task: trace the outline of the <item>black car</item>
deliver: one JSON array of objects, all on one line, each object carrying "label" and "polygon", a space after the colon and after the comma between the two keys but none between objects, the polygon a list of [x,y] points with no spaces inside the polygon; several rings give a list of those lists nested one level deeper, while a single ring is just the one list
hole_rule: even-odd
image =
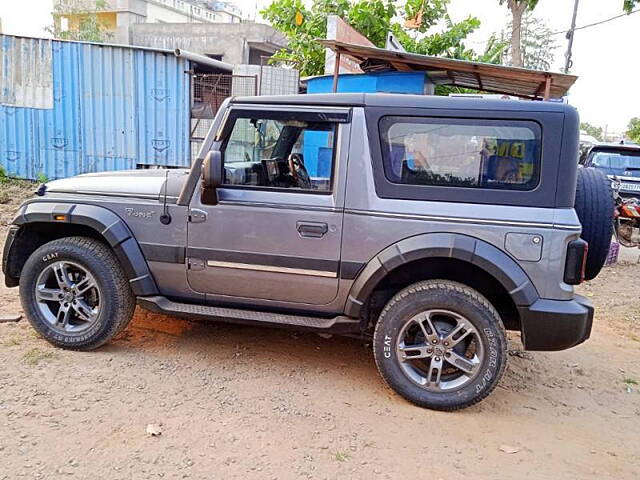
[{"label": "black car", "polygon": [[580,163],[585,167],[590,167],[598,169],[602,171],[610,178],[619,183],[619,191],[621,196],[626,197],[640,197],[640,145],[632,144],[599,144],[591,147],[581,159]]}]

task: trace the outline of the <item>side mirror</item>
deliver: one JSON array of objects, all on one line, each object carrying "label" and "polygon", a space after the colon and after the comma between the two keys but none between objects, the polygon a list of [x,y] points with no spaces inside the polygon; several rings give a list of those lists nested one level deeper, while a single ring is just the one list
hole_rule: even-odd
[{"label": "side mirror", "polygon": [[218,149],[209,151],[204,160],[202,166],[202,199],[204,203],[213,204],[217,204],[217,196],[216,189],[223,183],[223,171],[222,154]]}]

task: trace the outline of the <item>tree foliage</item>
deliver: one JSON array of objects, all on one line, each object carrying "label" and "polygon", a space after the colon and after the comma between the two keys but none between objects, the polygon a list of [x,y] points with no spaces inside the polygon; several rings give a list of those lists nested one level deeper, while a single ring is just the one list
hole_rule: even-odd
[{"label": "tree foliage", "polygon": [[587,122],[580,122],[580,129],[584,131],[589,135],[593,137],[599,141],[604,141],[603,128],[595,126]]},{"label": "tree foliage", "polygon": [[[531,69],[549,71],[553,63],[558,45],[556,38],[543,20],[533,16],[532,12],[528,12],[523,15],[521,26],[521,38],[520,42],[522,61],[521,66]],[[505,50],[505,54],[500,63],[509,64],[514,64],[511,50]],[[512,35],[513,25],[511,22],[506,31],[502,32],[501,40],[507,42]]]},{"label": "tree foliage", "polygon": [[628,14],[632,12],[636,5],[640,4],[640,0],[623,0],[623,11],[627,13]]},{"label": "tree foliage", "polygon": [[[260,13],[275,28],[283,32],[288,38],[288,47],[278,52],[273,59],[293,65],[300,70],[302,75],[316,75],[324,73],[324,47],[317,43],[317,39],[326,37],[327,16],[333,14],[339,16],[379,47],[384,47],[388,33],[392,32],[408,52],[471,59],[474,55],[473,51],[464,47],[463,40],[481,24],[478,19],[471,16],[458,23],[452,21],[447,12],[448,0],[314,0],[310,3],[303,0],[275,0]],[[432,32],[433,27],[444,26],[443,31]],[[412,28],[405,28],[405,24],[411,23]],[[495,51],[489,55],[495,57]]]},{"label": "tree foliage", "polygon": [[[98,14],[109,6],[105,0],[58,0],[55,4],[53,13],[54,19],[54,24],[45,29],[56,38],[66,40],[98,42],[103,42],[111,38],[111,34],[106,27],[100,20]],[[62,18],[77,19],[77,22],[69,22],[68,28],[63,28],[62,22]]]},{"label": "tree foliage", "polygon": [[636,143],[640,143],[640,117],[633,117],[629,122],[627,130],[625,134],[627,138]]}]

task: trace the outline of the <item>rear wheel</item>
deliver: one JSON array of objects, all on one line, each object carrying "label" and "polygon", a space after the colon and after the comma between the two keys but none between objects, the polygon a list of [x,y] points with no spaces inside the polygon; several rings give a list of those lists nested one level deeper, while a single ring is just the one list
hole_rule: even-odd
[{"label": "rear wheel", "polygon": [[86,237],[69,237],[50,242],[37,249],[26,262],[21,273],[20,290],[21,301],[27,317],[33,327],[49,342],[60,347],[77,350],[89,350],[101,346],[126,327],[132,317],[135,304],[127,279],[112,251],[101,242]]},{"label": "rear wheel", "polygon": [[381,313],[374,335],[374,355],[379,371],[388,385],[403,397],[417,405],[438,410],[455,410],[467,407],[481,401],[494,389],[502,375],[506,364],[506,334],[498,313],[481,294],[467,286],[453,281],[431,280],[413,284],[401,291],[392,298]]}]

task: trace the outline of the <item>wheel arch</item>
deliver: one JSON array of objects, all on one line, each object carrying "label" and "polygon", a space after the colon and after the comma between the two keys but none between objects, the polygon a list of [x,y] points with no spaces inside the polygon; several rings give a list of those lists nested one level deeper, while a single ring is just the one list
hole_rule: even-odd
[{"label": "wheel arch", "polygon": [[[517,262],[501,250],[485,241],[467,235],[454,233],[430,233],[419,235],[402,240],[386,248],[368,262],[356,278],[352,286],[345,305],[345,315],[361,318],[374,291],[394,273],[411,265],[422,266],[455,264],[463,268],[468,267],[469,271],[483,274],[492,279],[507,293],[513,307],[526,306],[531,305],[540,296],[527,275]],[[412,278],[409,283],[432,277]],[[512,309],[516,314],[518,310]]]},{"label": "wheel arch", "polygon": [[103,206],[57,202],[31,202],[23,205],[12,222],[17,228],[8,239],[11,243],[6,254],[5,279],[7,285],[16,286],[23,266],[27,258],[40,246],[49,241],[70,236],[88,236],[102,241],[111,247],[129,280],[133,293],[137,296],[156,295],[159,291],[140,247],[128,226],[118,215]]}]

